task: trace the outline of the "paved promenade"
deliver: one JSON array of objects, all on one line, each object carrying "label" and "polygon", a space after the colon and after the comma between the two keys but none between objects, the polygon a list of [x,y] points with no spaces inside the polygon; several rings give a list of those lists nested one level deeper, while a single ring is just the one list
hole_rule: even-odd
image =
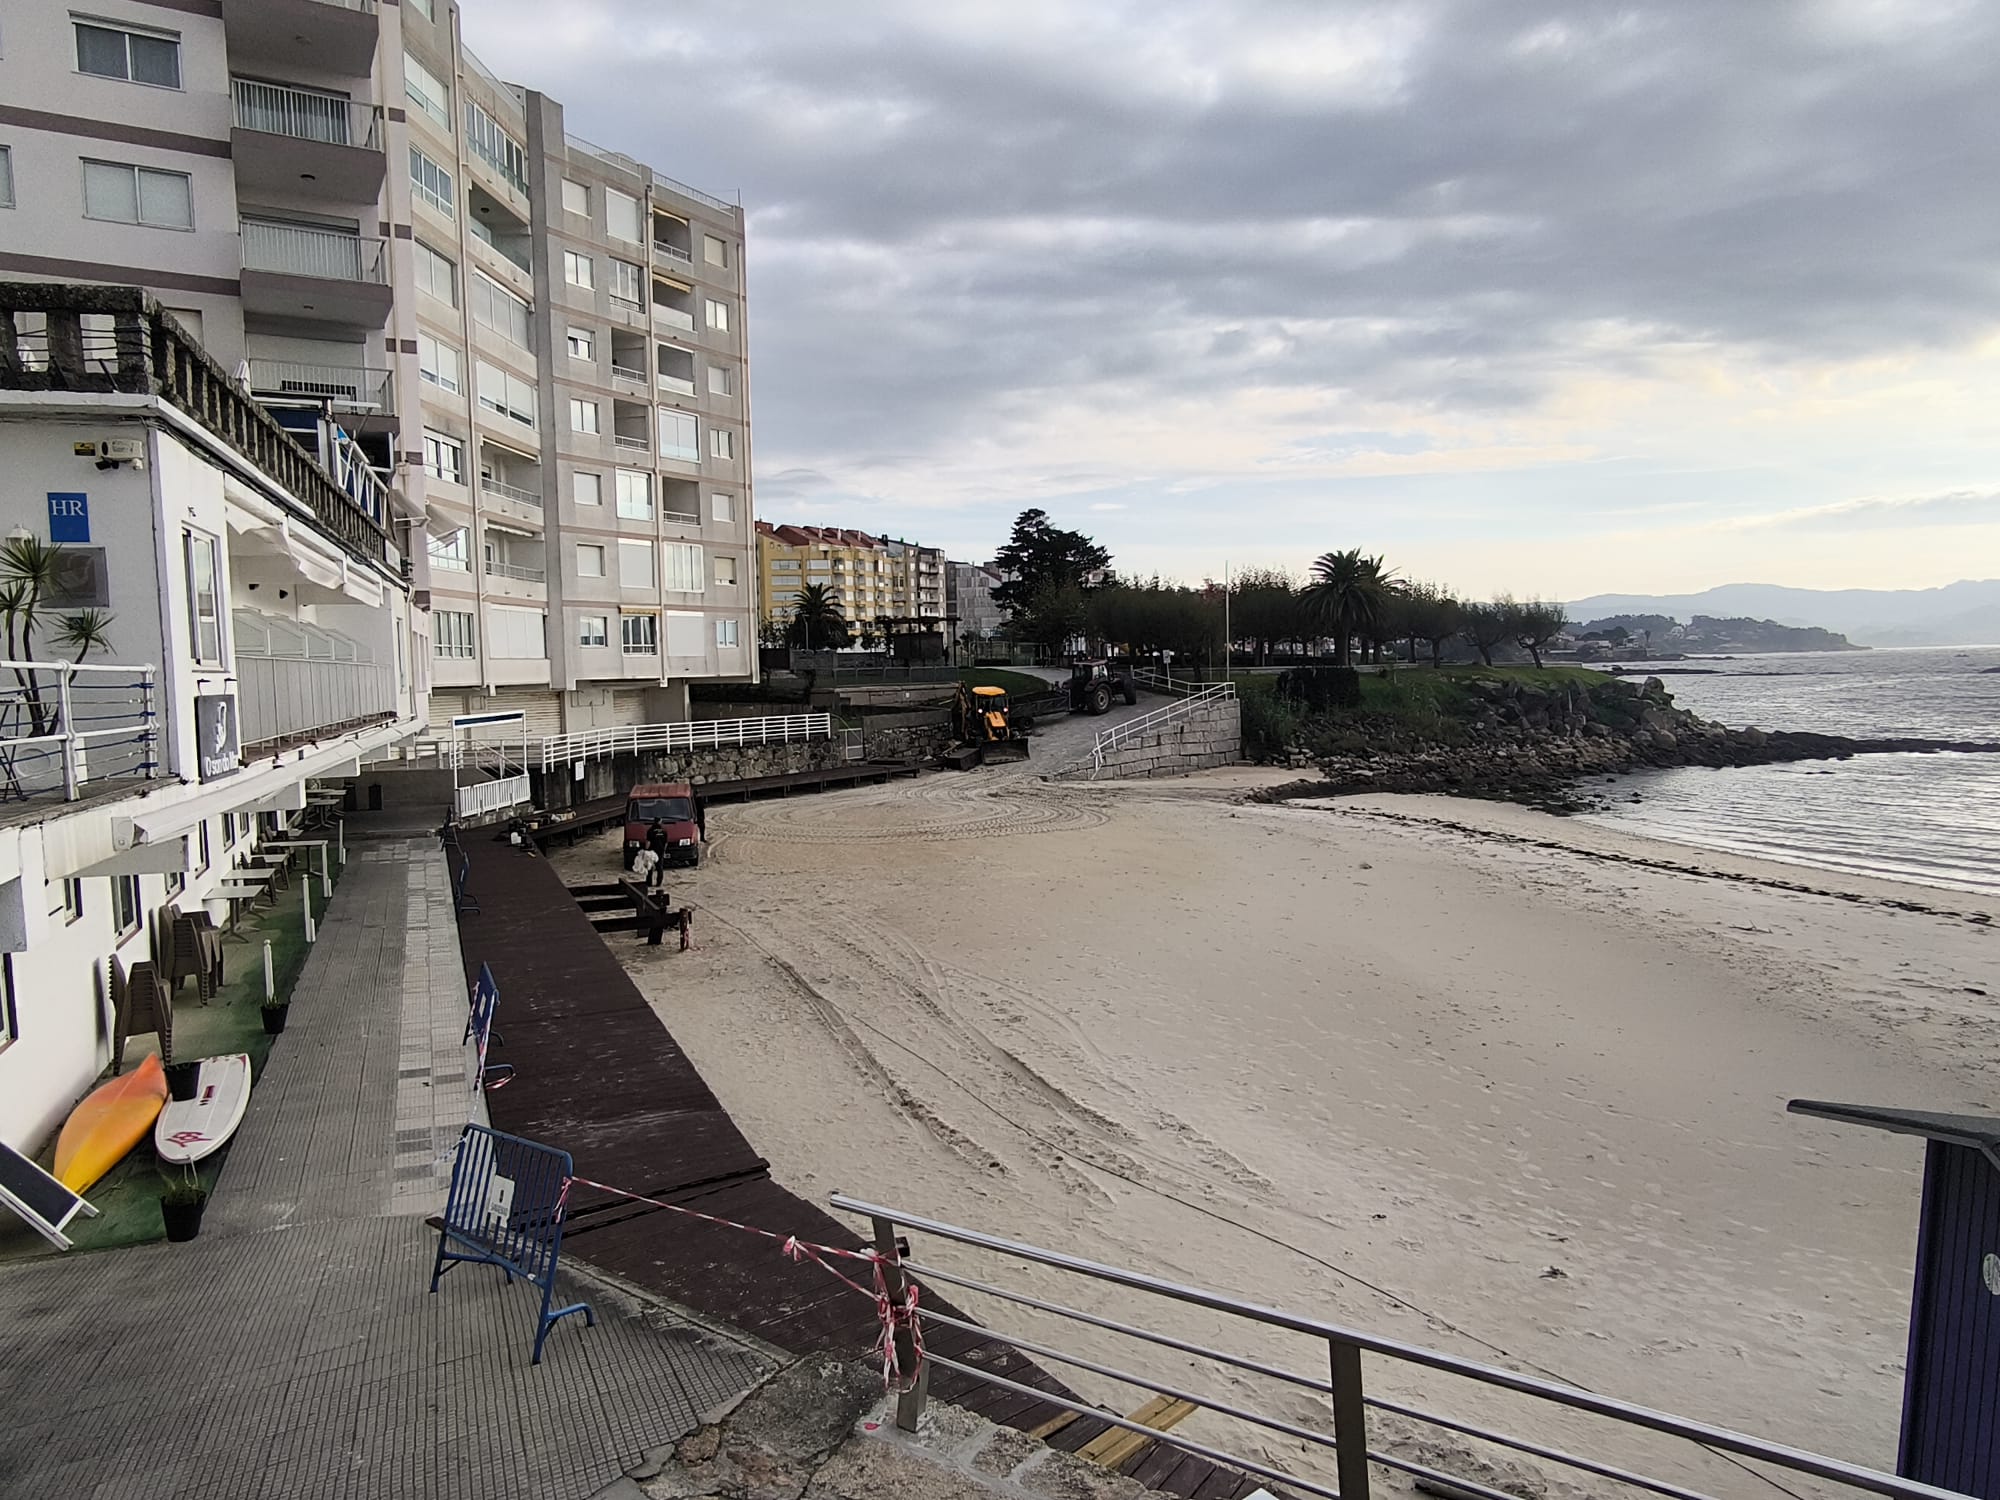
[{"label": "paved promenade", "polygon": [[466,992],[444,863],[431,839],[350,843],[350,862],[294,995],[288,1029],[275,1046],[196,1242],[56,1257],[0,1268],[0,1496],[229,1500],[272,1495],[562,1500],[633,1491],[620,1478],[769,1370],[765,1354],[591,1282],[557,1289],[594,1304],[597,1327],[567,1318],[550,1336],[542,1366],[528,1364],[539,1293],[488,1268],[462,1265],[426,1294],[436,1235],[422,1220],[442,1207],[450,1142],[480,1103],[462,1044]]}]

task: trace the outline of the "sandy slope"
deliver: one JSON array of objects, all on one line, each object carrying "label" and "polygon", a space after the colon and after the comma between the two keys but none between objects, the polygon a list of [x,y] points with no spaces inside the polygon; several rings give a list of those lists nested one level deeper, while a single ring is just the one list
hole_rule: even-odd
[{"label": "sandy slope", "polygon": [[[1913,888],[1820,895],[1635,865],[1662,848],[1511,809],[1403,798],[1284,808],[1234,804],[1241,774],[1199,786],[1061,787],[991,772],[713,812],[713,862],[676,888],[700,908],[698,952],[625,950],[667,1022],[785,1183],[810,1197],[840,1188],[905,1208],[1579,1382],[1597,1389],[1885,1467],[1892,1465],[1921,1147],[1785,1115],[1792,1096],[1980,1109],[1997,1051],[1991,990],[2000,934],[1965,918],[1971,898],[1939,894],[1940,916],[1880,904]],[[1371,1387],[1632,1459],[1671,1453],[1456,1382],[1370,1362]],[[1243,1382],[1072,1331],[1061,1339],[1226,1395]],[[1679,1453],[1679,1471],[1723,1494],[1779,1493],[1715,1458]],[[1008,1282],[1095,1307],[1135,1308],[1131,1298],[1031,1271]],[[1323,1369],[1323,1353],[1277,1336],[1261,1346],[1303,1370]],[[1732,874],[1825,885],[1817,874],[1736,862]],[[614,862],[608,844],[564,857],[573,874]],[[1309,1397],[1259,1394],[1300,1421],[1319,1419]],[[995,1265],[930,1244],[919,1254],[984,1273]],[[1188,1331],[1218,1331],[1200,1316],[1154,1310]],[[1050,1325],[995,1311],[1009,1327],[1046,1333]],[[1670,860],[1712,868],[1713,857],[1665,849]]]}]

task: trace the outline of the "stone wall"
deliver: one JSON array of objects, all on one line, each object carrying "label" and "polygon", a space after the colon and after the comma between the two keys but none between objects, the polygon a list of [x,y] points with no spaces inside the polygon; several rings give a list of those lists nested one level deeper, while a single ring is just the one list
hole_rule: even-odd
[{"label": "stone wall", "polygon": [[698,787],[706,783],[778,775],[807,770],[829,769],[842,764],[840,739],[831,739],[620,754],[583,763],[584,777],[576,779],[574,767],[560,767],[548,774],[534,773],[537,805],[553,810],[620,794],[636,784],[655,782],[689,782]]},{"label": "stone wall", "polygon": [[1242,757],[1239,701],[1229,698],[1194,707],[1146,732],[1125,740],[1107,753],[1102,770],[1094,770],[1090,762],[1063,774],[1070,777],[1105,779],[1137,779],[1172,776],[1238,763]]}]

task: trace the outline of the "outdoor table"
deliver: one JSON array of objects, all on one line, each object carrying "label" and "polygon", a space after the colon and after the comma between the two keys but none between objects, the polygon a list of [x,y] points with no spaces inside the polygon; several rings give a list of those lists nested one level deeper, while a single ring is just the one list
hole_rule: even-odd
[{"label": "outdoor table", "polygon": [[246,884],[256,886],[259,894],[274,897],[275,871],[263,865],[243,865],[230,870],[224,877],[223,884]]},{"label": "outdoor table", "polygon": [[[268,849],[288,851],[318,849],[320,857],[320,871],[323,891],[330,895],[330,839],[292,839],[268,840],[264,847]],[[312,872],[309,860],[306,867],[306,873],[309,879]]]},{"label": "outdoor table", "polygon": [[213,889],[215,893],[228,900],[230,908],[223,939],[247,942],[248,938],[239,931],[242,915],[268,888],[268,882],[257,883],[230,879],[219,882]]},{"label": "outdoor table", "polygon": [[268,843],[249,855],[249,865],[270,870],[278,886],[289,886],[289,870],[292,856],[289,850],[283,849],[274,843]]}]

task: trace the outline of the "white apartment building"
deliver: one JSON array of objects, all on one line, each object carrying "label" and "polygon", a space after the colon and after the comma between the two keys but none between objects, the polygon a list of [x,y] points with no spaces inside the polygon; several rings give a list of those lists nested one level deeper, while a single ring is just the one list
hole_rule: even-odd
[{"label": "white apartment building", "polygon": [[410,648],[419,698],[435,695],[432,715],[519,710],[537,734],[685,717],[688,680],[754,676],[756,615],[742,210],[566,133],[559,103],[491,76],[462,44],[460,8],[449,0],[94,0],[87,11],[39,1],[0,19],[0,277],[143,287],[332,467],[364,462],[386,482],[388,521],[416,591]]},{"label": "white apartment building", "polygon": [[[226,919],[218,888],[250,855],[262,816],[305,807],[308,781],[349,777],[419,733],[422,700],[407,652],[414,609],[402,554],[383,521],[388,498],[366,468],[332,472],[261,407],[149,297],[134,289],[0,281],[0,451],[10,483],[0,487],[0,584],[20,572],[7,549],[59,544],[62,563],[40,596],[42,631],[4,671],[0,723],[0,1140],[23,1151],[38,1149],[110,1060],[115,987],[141,963],[161,964],[177,916],[202,909]],[[97,649],[56,648],[59,622],[87,610],[108,614]]]}]

